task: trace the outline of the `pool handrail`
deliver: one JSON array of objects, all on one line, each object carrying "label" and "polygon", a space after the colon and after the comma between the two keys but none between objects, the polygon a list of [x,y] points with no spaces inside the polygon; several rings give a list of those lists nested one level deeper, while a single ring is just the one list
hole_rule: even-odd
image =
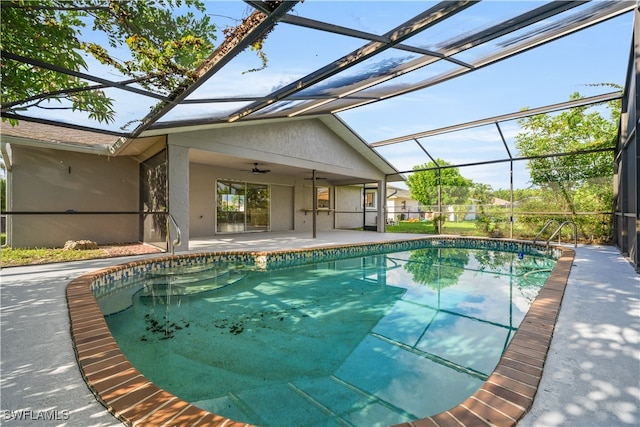
[{"label": "pool handrail", "polygon": [[[569,224],[573,225],[574,237],[574,247],[577,247],[577,226],[574,221],[568,220],[560,224],[553,234],[548,238],[546,242],[547,246],[548,246],[550,241],[558,234],[565,225]],[[560,236],[558,236],[559,240],[559,244],[560,242]]]},{"label": "pool handrail", "polygon": [[[555,219],[551,219],[547,220],[542,228],[533,239],[533,244],[537,244],[536,243],[537,240],[548,227],[550,225],[555,222],[556,224],[560,225],[559,221],[558,221]],[[550,239],[546,241],[548,243]]]},{"label": "pool handrail", "polygon": [[[176,254],[175,253],[175,248],[181,244],[181,231],[174,217],[169,213],[167,215],[167,221],[166,228],[167,226],[166,239],[167,245],[170,250],[172,255]],[[171,242],[171,227],[172,223],[176,231],[176,238]]]}]

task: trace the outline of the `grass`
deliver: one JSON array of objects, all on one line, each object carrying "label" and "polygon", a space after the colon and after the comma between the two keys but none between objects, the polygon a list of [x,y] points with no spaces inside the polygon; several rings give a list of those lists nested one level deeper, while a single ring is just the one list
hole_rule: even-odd
[{"label": "grass", "polygon": [[[84,260],[108,257],[109,253],[103,249],[89,250],[66,250],[59,248],[40,248],[30,249],[8,248],[9,247],[0,249],[0,266],[7,267],[36,264],[41,264]],[[432,221],[420,222],[401,221],[396,225],[391,225],[387,226],[387,232],[399,233],[437,234],[435,225]],[[462,222],[445,222],[442,232],[443,234],[466,235],[482,236],[483,234],[475,225],[474,221],[464,221]]]},{"label": "grass", "polygon": [[3,248],[0,252],[0,265],[3,267],[8,267],[35,264],[41,264],[57,262],[62,262],[100,258],[107,256],[107,252],[101,249],[91,250],[66,250],[58,248],[36,248],[32,249],[10,248]]},{"label": "grass", "polygon": [[[387,232],[406,233],[438,234],[434,223],[430,221],[424,222],[418,222],[402,221],[395,225],[388,225],[386,228]],[[445,222],[442,231],[443,234],[470,235],[482,235],[481,231],[476,227],[474,222],[470,221],[466,221],[464,222]]]}]

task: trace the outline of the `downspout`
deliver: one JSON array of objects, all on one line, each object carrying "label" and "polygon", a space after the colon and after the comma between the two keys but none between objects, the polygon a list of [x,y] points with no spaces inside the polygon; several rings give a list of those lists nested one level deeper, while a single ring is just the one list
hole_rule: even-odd
[{"label": "downspout", "polygon": [[11,148],[9,144],[8,144],[4,141],[0,141],[0,150],[2,157],[4,161],[5,168],[7,172],[11,171],[12,166],[11,165]]},{"label": "downspout", "polygon": [[[6,211],[10,212],[12,209],[12,204],[11,199],[9,196],[9,190],[12,180],[12,174],[11,147],[5,141],[0,141],[0,150],[4,164],[4,168],[6,172],[5,198],[6,204]],[[5,218],[5,242],[0,247],[10,247],[12,242],[12,234],[11,229],[12,223],[10,215],[4,216]]]}]

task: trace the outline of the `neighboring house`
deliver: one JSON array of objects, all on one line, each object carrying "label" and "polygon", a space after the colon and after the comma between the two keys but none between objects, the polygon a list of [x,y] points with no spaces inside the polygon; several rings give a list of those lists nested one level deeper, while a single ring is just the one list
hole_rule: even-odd
[{"label": "neighboring house", "polygon": [[359,228],[384,230],[387,178],[399,179],[397,171],[334,115],[322,115],[309,118],[279,119],[154,130],[132,140],[109,135],[23,121],[16,128],[2,122],[0,144],[7,169],[8,204],[7,243],[15,247],[61,247],[67,240],[90,239],[102,244],[140,241],[162,245],[166,240],[167,212],[174,218],[182,233],[181,251],[188,249],[189,239],[233,232],[276,231],[306,231]]},{"label": "neighboring house", "polygon": [[412,198],[409,190],[396,187],[389,185],[387,188],[387,222],[391,223],[412,218],[419,218],[422,214],[422,210],[418,201]]},{"label": "neighboring house", "polygon": [[491,205],[501,207],[507,207],[511,206],[511,202],[510,201],[495,197],[494,197],[491,202]]},{"label": "neighboring house", "polygon": [[[412,219],[417,220],[432,220],[434,215],[437,214],[438,206],[423,206],[416,200],[411,197],[410,190],[400,188],[389,185],[387,188],[387,223],[394,223],[400,221]],[[478,205],[479,200],[470,198],[468,205],[462,206],[444,205],[441,207],[443,212],[446,216],[448,221],[457,221],[462,218],[466,221],[472,221],[476,220]],[[499,206],[508,206],[509,202],[495,197],[492,203]],[[464,211],[455,211],[463,207]]]}]

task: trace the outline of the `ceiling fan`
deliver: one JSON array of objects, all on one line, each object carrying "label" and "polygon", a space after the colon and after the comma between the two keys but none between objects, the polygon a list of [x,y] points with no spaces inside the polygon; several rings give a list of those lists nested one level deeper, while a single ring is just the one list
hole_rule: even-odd
[{"label": "ceiling fan", "polygon": [[266,169],[259,169],[258,167],[258,163],[254,163],[254,167],[251,172],[254,174],[262,174],[271,172],[270,170]]}]

